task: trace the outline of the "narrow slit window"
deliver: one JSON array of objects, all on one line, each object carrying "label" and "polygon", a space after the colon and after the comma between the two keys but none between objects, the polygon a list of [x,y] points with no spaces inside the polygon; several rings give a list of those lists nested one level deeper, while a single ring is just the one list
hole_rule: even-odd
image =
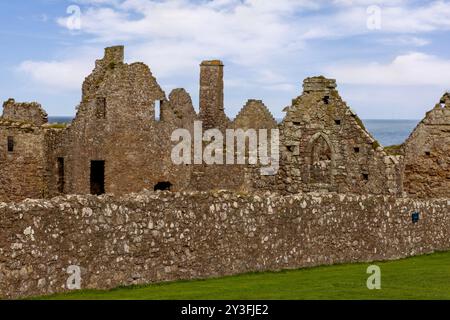
[{"label": "narrow slit window", "polygon": [[14,138],[12,136],[8,136],[7,139],[7,146],[8,152],[13,152],[14,150]]},{"label": "narrow slit window", "polygon": [[155,100],[155,120],[157,121],[161,121],[161,112],[162,102],[161,100],[157,100],[156,102]]},{"label": "narrow slit window", "polygon": [[106,98],[102,97],[98,97],[96,100],[96,117],[99,119],[105,119],[106,117]]},{"label": "narrow slit window", "polygon": [[65,180],[65,176],[64,157],[63,159],[62,157],[57,159],[57,184],[58,192],[62,194],[63,192],[64,194]]}]

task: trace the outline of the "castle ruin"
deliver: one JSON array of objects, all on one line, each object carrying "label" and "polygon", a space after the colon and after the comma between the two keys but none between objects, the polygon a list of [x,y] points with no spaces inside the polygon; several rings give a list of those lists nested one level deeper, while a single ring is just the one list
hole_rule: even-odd
[{"label": "castle ruin", "polygon": [[[286,194],[317,191],[343,193],[405,195],[420,197],[450,197],[449,157],[450,121],[449,93],[445,94],[440,102],[419,125],[397,154],[392,154],[377,142],[364,127],[363,123],[340,97],[335,80],[318,77],[309,78],[304,81],[303,94],[293,100],[282,122],[278,124],[261,100],[249,100],[232,122],[225,114],[224,101],[223,63],[217,60],[205,61],[200,64],[200,113],[196,113],[189,95],[184,89],[175,89],[167,97],[148,67],[142,63],[124,64],[124,46],[106,48],[103,59],[98,60],[92,73],[85,80],[82,87],[82,99],[75,118],[67,128],[56,128],[48,124],[47,115],[38,103],[16,103],[12,98],[4,103],[0,126],[0,186],[0,201],[18,201],[27,198],[49,198],[63,194],[114,194],[119,195],[146,190],[206,190],[223,189],[239,191],[271,190]],[[211,166],[201,164],[182,166],[174,165],[171,160],[171,133],[179,127],[192,131],[196,120],[203,121],[203,129],[280,129],[280,170],[276,176],[263,177],[253,165]]]},{"label": "castle ruin", "polygon": [[[124,47],[109,47],[83,84],[81,101],[75,119],[66,127],[49,124],[47,115],[38,103],[18,103],[12,99],[5,102],[0,122],[0,298],[28,297],[67,291],[68,266],[78,266],[81,271],[83,289],[108,289],[120,286],[166,281],[206,278],[250,272],[287,269],[331,264],[386,260],[450,249],[450,94],[446,93],[420,123],[404,144],[394,148],[381,146],[365,128],[363,123],[339,95],[335,80],[319,77],[307,78],[303,84],[303,93],[292,101],[281,124],[276,121],[262,101],[250,99],[233,121],[225,115],[223,92],[223,62],[216,60],[202,62],[200,69],[200,112],[196,113],[190,95],[183,89],[175,89],[167,97],[148,67],[142,63],[124,64]],[[189,165],[174,165],[171,156],[173,145],[170,134],[180,128],[192,133],[198,120],[203,122],[203,129],[255,129],[280,130],[280,170],[274,175],[260,175],[260,164],[207,165],[202,162]]]}]

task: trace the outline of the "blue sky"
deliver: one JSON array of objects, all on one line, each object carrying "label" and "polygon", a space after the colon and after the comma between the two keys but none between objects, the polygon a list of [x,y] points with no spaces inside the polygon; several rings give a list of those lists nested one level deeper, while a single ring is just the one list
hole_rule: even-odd
[{"label": "blue sky", "polygon": [[126,45],[126,62],[142,61],[148,64],[168,96],[173,88],[183,87],[188,90],[197,106],[199,65],[202,60],[221,59],[225,64],[225,103],[227,112],[232,118],[248,99],[262,99],[276,117],[283,117],[282,111],[292,99],[301,94],[303,78],[318,75],[336,78],[341,96],[364,119],[420,119],[450,87],[450,1],[360,0],[220,0],[208,1],[194,0],[72,0],[31,0],[11,1],[1,0],[0,5],[0,40],[2,44],[0,54],[0,99],[14,98],[19,101],[39,101],[50,115],[73,115],[80,100],[82,80],[92,71],[95,60],[102,57],[104,47],[119,44]]}]

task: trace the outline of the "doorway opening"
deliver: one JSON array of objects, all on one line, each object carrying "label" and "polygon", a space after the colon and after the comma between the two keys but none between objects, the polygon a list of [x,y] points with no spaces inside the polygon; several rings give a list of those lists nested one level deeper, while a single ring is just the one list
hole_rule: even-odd
[{"label": "doorway opening", "polygon": [[91,194],[96,195],[101,195],[105,193],[105,161],[91,161],[91,167],[90,182]]}]

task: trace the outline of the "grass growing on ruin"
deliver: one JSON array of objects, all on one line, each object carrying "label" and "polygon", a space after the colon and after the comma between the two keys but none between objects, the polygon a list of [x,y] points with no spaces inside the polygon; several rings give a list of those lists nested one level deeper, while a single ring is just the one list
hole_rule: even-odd
[{"label": "grass growing on ruin", "polygon": [[177,282],[139,287],[121,288],[110,291],[82,291],[64,295],[59,295],[45,298],[62,300],[79,299],[103,299],[164,300],[241,299],[245,300],[274,299],[390,299],[450,299],[450,252],[446,252],[389,262],[371,263],[378,265],[381,269],[382,275],[381,279],[382,290],[368,290],[366,286],[368,275],[366,271],[369,264],[362,264],[340,265],[271,273],[249,274],[210,280]]}]

